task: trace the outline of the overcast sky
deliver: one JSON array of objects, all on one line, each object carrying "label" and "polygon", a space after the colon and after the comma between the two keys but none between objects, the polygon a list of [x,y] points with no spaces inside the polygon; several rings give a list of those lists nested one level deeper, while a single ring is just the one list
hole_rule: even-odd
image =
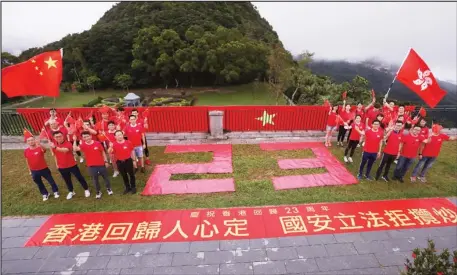
[{"label": "overcast sky", "polygon": [[[386,3],[381,2],[363,3],[345,2],[339,3],[309,2],[255,2],[259,12],[273,27],[288,50],[295,54],[308,50],[315,53],[317,59],[343,59],[354,61],[375,57],[389,63],[399,64],[404,58],[409,47],[413,47],[427,63],[438,78],[457,83],[457,23],[456,19],[457,3],[426,3],[418,2]],[[2,49],[17,54],[30,47],[37,47],[58,40],[67,34],[79,32],[89,29],[113,4],[112,2],[86,2],[36,3],[2,2]]]}]

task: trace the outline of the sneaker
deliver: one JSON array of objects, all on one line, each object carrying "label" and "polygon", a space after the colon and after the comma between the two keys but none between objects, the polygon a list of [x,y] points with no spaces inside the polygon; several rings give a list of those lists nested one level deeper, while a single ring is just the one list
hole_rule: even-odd
[{"label": "sneaker", "polygon": [[109,195],[113,195],[113,191],[111,189],[107,189],[108,196]]},{"label": "sneaker", "polygon": [[418,177],[418,180],[422,183],[426,183],[427,181],[425,177]]},{"label": "sneaker", "polygon": [[83,163],[84,162],[84,158],[81,157],[80,159],[80,163]]},{"label": "sneaker", "polygon": [[357,175],[357,179],[362,180],[363,179],[362,175],[358,174],[360,175]]},{"label": "sneaker", "polygon": [[343,156],[345,157],[343,158],[345,163],[349,162],[348,161],[348,160],[347,156]]},{"label": "sneaker", "polygon": [[328,142],[325,142],[325,147],[329,147],[329,146]]},{"label": "sneaker", "polygon": [[47,201],[49,197],[49,193],[48,195],[44,195],[42,196],[43,200],[43,201]]},{"label": "sneaker", "polygon": [[349,162],[352,163],[353,163],[353,161],[352,157],[348,157]]},{"label": "sneaker", "polygon": [[54,193],[54,198],[56,199],[60,197],[59,193],[57,192]]},{"label": "sneaker", "polygon": [[357,148],[360,148],[362,146],[359,144],[358,143]]},{"label": "sneaker", "polygon": [[100,199],[102,195],[102,194],[103,193],[99,192],[97,193],[95,198],[98,199]]},{"label": "sneaker", "polygon": [[119,174],[119,172],[118,171],[114,171],[113,176],[113,178],[117,177]]},{"label": "sneaker", "polygon": [[365,180],[369,181],[373,181],[373,178],[370,176],[365,176]]},{"label": "sneaker", "polygon": [[398,162],[398,160],[394,160],[394,163],[397,164]]},{"label": "sneaker", "polygon": [[410,177],[411,182],[416,182],[416,179],[418,178],[411,176],[413,177]]},{"label": "sneaker", "polygon": [[72,199],[73,196],[77,194],[74,192],[69,192],[66,198],[68,200]]},{"label": "sneaker", "polygon": [[143,167],[141,167],[141,173],[145,173],[145,168]]},{"label": "sneaker", "polygon": [[386,182],[389,182],[390,181],[388,177],[387,176],[385,177],[383,176],[380,178]]},{"label": "sneaker", "polygon": [[123,195],[125,195],[131,192],[131,190],[129,189],[125,189],[123,193]]},{"label": "sneaker", "polygon": [[85,190],[85,197],[87,197],[85,198],[90,197],[90,191],[89,190]]},{"label": "sneaker", "polygon": [[137,190],[136,187],[133,187],[131,190],[131,192],[132,194],[136,194]]}]

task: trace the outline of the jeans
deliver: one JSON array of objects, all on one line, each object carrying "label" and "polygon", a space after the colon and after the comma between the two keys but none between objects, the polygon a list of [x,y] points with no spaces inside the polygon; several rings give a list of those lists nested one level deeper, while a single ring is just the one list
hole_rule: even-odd
[{"label": "jeans", "polygon": [[425,175],[427,172],[429,168],[431,168],[436,159],[436,157],[422,157],[416,165],[414,169],[413,170],[412,175],[413,177],[417,177],[418,174],[421,167],[422,167],[422,170],[420,174],[420,177],[425,177]]},{"label": "jeans", "polygon": [[117,160],[116,162],[120,175],[121,173],[126,190],[131,190],[132,188],[136,188],[136,181],[134,169],[133,164],[133,160],[130,158],[126,160]]},{"label": "jeans", "polygon": [[366,164],[367,165],[366,174],[365,172],[366,177],[369,177],[373,163],[374,163],[377,157],[377,153],[373,153],[363,152],[362,159],[359,170],[359,174],[360,176],[363,175],[363,171]]},{"label": "jeans", "polygon": [[36,183],[42,195],[47,195],[49,194],[41,178],[45,178],[51,186],[53,192],[56,193],[58,192],[58,187],[55,182],[49,169],[50,168],[44,168],[46,169],[38,170],[32,170],[31,172],[33,181]]},{"label": "jeans", "polygon": [[383,156],[381,163],[377,170],[376,174],[376,178],[379,178],[383,172],[384,166],[385,168],[383,175],[386,179],[388,176],[388,175],[390,168],[392,164],[395,160],[396,159],[396,155],[393,155],[384,153]]},{"label": "jeans", "polygon": [[348,156],[347,155],[350,149],[351,153],[350,151],[350,156],[351,158],[354,154],[355,148],[356,150],[358,143],[359,145],[359,141],[357,140],[349,140],[348,146],[346,148],[344,154],[344,156]]},{"label": "jeans", "polygon": [[88,185],[86,181],[82,175],[77,165],[74,165],[76,166],[61,169],[61,168],[58,169],[67,186],[69,192],[73,192],[74,190],[71,177],[72,173],[80,183],[84,190],[88,190]]},{"label": "jeans", "polygon": [[338,142],[343,142],[344,140],[345,135],[347,131],[348,130],[344,128],[344,125],[343,125],[339,126],[339,127],[337,139]]},{"label": "jeans", "polygon": [[99,191],[100,193],[99,175],[101,175],[104,180],[105,186],[107,189],[111,189],[111,185],[108,177],[108,173],[106,167],[104,166],[90,166],[89,168],[88,166],[89,174],[90,174],[96,189],[97,194]]},{"label": "jeans", "polygon": [[413,163],[415,159],[416,158],[408,158],[401,156],[400,157],[394,171],[394,177],[398,179],[403,179],[403,178],[410,167]]}]

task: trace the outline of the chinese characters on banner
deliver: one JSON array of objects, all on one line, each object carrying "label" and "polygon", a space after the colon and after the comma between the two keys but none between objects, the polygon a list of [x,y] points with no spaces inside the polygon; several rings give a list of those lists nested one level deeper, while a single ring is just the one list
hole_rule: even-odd
[{"label": "chinese characters on banner", "polygon": [[63,214],[54,215],[31,237],[25,246],[39,246],[89,244],[104,244],[187,241],[244,239],[341,233],[426,227],[457,226],[457,207],[446,199],[414,199],[412,200],[401,200],[321,204],[217,209],[180,210],[160,211],[129,212]]}]

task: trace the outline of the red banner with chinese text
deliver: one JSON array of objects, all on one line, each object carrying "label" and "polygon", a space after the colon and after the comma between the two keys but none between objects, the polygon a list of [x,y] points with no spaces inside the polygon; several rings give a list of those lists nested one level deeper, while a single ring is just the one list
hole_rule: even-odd
[{"label": "red banner with chinese text", "polygon": [[159,242],[167,242],[263,238],[356,232],[444,226],[457,226],[457,207],[445,198],[419,199],[338,203],[325,203],[301,205],[212,209],[126,212],[59,214],[51,216],[29,240],[24,246],[79,245]]}]

